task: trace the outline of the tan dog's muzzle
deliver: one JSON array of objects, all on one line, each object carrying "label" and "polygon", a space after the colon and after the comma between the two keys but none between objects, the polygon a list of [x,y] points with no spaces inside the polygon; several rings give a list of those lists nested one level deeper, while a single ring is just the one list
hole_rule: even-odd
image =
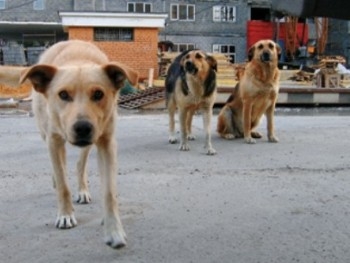
[{"label": "tan dog's muzzle", "polygon": [[273,58],[272,57],[271,53],[268,51],[263,51],[260,57],[260,60],[263,62],[268,62],[272,61]]},{"label": "tan dog's muzzle", "polygon": [[93,125],[88,121],[84,120],[79,120],[72,126],[74,137],[73,135],[74,140],[72,144],[80,147],[84,147],[92,144],[93,143],[92,138],[93,140],[94,129]]}]

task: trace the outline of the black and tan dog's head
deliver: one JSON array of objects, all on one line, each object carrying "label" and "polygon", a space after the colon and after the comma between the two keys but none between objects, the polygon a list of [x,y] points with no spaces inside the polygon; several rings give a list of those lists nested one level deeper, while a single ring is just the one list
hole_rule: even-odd
[{"label": "black and tan dog's head", "polygon": [[217,62],[214,57],[208,55],[202,51],[200,50],[192,50],[183,56],[180,62],[181,66],[185,72],[198,77],[204,80],[207,76],[209,71],[212,70],[217,71]]},{"label": "black and tan dog's head", "polygon": [[271,40],[261,40],[257,42],[248,50],[248,60],[251,61],[253,60],[262,62],[263,63],[270,63],[272,62],[277,63],[281,54],[281,50],[280,46],[273,41]]}]

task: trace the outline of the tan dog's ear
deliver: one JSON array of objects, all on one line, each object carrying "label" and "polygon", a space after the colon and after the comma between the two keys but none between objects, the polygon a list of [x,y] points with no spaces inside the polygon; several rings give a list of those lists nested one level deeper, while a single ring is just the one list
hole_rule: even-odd
[{"label": "tan dog's ear", "polygon": [[206,57],[206,61],[207,61],[211,68],[217,72],[217,62],[215,58],[213,56],[207,55]]},{"label": "tan dog's ear", "polygon": [[281,49],[280,45],[276,43],[275,46],[276,44],[276,49],[278,57],[278,60],[282,59],[281,58],[282,49]]},{"label": "tan dog's ear", "polygon": [[20,83],[22,83],[27,79],[29,79],[33,85],[34,88],[37,92],[44,93],[46,92],[49,82],[50,83],[54,76],[57,71],[57,68],[49,65],[45,65],[41,64],[43,65],[36,65],[29,68],[21,72],[20,81]]},{"label": "tan dog's ear", "polygon": [[255,50],[255,46],[252,46],[248,51],[248,61],[251,61],[253,59]]},{"label": "tan dog's ear", "polygon": [[103,69],[111,80],[114,85],[118,89],[123,87],[125,79],[128,79],[130,83],[134,86],[136,86],[138,82],[138,73],[134,70],[118,62],[112,62],[108,64],[103,66]]}]

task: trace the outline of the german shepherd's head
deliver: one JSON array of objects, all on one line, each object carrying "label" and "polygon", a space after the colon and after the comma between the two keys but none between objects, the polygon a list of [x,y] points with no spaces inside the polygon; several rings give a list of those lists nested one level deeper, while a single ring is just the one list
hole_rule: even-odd
[{"label": "german shepherd's head", "polygon": [[204,53],[203,51],[199,50],[192,50],[187,53],[187,54],[183,56],[180,62],[182,68],[183,68],[184,72],[188,73],[191,75],[195,76],[204,81],[208,76],[209,72],[212,70],[217,71],[217,62],[214,57],[211,56]]}]

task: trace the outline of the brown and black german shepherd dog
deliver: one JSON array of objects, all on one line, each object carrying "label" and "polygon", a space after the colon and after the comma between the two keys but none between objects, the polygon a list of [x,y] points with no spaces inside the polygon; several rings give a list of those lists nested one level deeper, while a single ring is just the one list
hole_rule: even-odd
[{"label": "brown and black german shepherd dog", "polygon": [[194,140],[191,129],[193,116],[196,110],[201,110],[203,114],[203,120],[206,137],[205,141],[205,145],[208,155],[212,155],[216,154],[216,150],[212,147],[211,140],[211,128],[212,110],[216,96],[216,80],[217,62],[213,57],[200,50],[188,50],[180,54],[172,63],[168,70],[167,77],[165,82],[166,94],[166,102],[169,115],[169,143],[176,143],[177,139],[175,136],[175,112],[178,108],[181,134],[180,151],[189,151],[188,140]]},{"label": "brown and black german shepherd dog", "polygon": [[279,78],[278,59],[282,49],[274,42],[270,40],[261,40],[254,44],[248,51],[248,62],[242,77],[240,81],[237,85],[233,93],[229,98],[227,102],[220,112],[218,117],[217,130],[220,136],[226,139],[240,138],[243,137],[246,143],[253,144],[257,141],[253,138],[260,138],[263,136],[255,130],[258,125],[263,114],[265,114],[267,119],[267,136],[269,142],[278,142],[278,138],[274,135],[274,112],[279,90]]}]

